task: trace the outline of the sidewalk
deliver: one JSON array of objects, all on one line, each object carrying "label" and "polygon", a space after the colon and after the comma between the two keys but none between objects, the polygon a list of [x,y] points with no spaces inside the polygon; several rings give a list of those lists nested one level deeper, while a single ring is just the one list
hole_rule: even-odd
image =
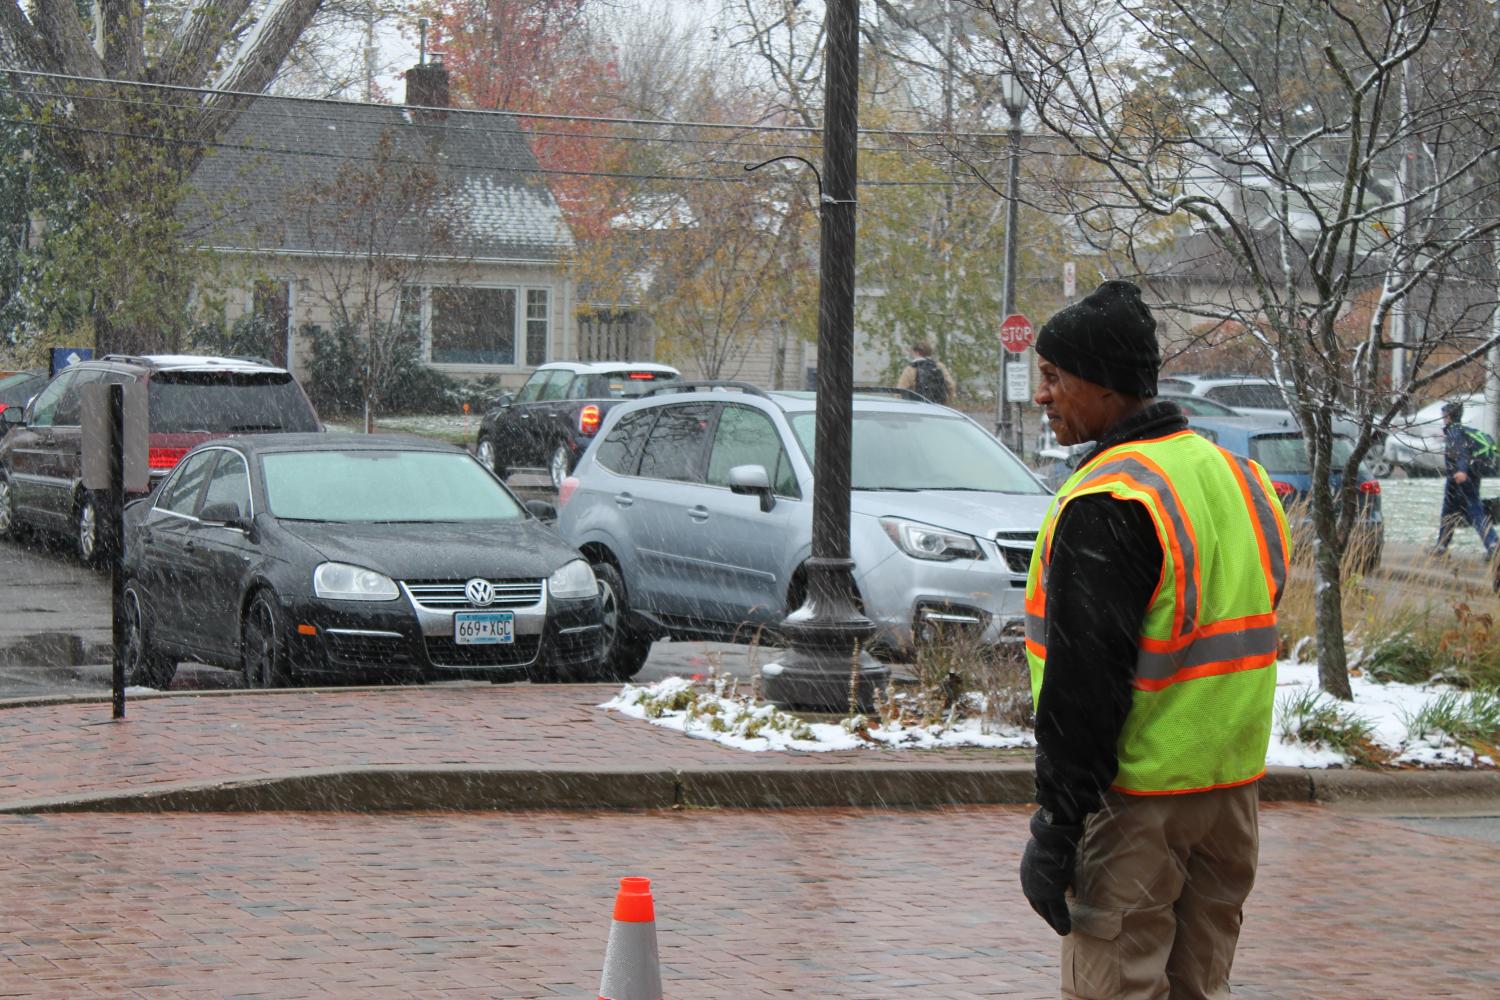
[{"label": "sidewalk", "polygon": [[[670,807],[935,806],[1030,802],[1033,788],[1029,753],[964,748],[938,751],[742,752],[596,709],[618,689],[608,685],[538,686],[523,684],[290,690],[279,692],[149,695],[129,698],[124,721],[111,721],[109,699],[44,699],[0,703],[0,812],[270,810],[328,811],[666,808]],[[1309,771],[1277,769],[1261,785],[1266,801],[1302,802],[1378,798],[1500,796],[1500,771]]]}]

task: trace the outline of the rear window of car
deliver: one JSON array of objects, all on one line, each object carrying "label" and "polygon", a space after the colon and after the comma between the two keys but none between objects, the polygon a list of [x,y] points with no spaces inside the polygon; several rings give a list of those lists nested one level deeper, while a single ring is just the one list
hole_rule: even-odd
[{"label": "rear window of car", "polygon": [[318,420],[306,398],[292,376],[285,372],[161,371],[150,377],[148,399],[150,428],[152,432],[175,433],[207,432],[224,433],[306,432],[319,430]]},{"label": "rear window of car", "polygon": [[[1260,464],[1270,475],[1306,475],[1310,473],[1310,466],[1302,434],[1264,435],[1252,438],[1250,442],[1250,457]],[[1334,437],[1331,460],[1336,468],[1347,462],[1352,452],[1352,441],[1343,437]]]},{"label": "rear window of car", "polygon": [[1249,385],[1229,385],[1216,387],[1206,390],[1204,395],[1213,400],[1232,407],[1242,407],[1266,409],[1286,409],[1287,404],[1280,390],[1273,385],[1251,384]]},{"label": "rear window of car", "polygon": [[634,398],[642,395],[656,386],[666,382],[680,380],[677,373],[648,370],[622,369],[593,376],[588,383],[589,398]]}]

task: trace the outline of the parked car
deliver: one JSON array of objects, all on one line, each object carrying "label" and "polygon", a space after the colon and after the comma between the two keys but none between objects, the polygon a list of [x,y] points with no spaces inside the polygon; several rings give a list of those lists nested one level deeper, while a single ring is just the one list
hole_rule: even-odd
[{"label": "parked car", "polygon": [[[1375,471],[1386,474],[1398,468],[1413,476],[1441,475],[1445,468],[1442,407],[1449,399],[1442,399],[1421,407],[1408,419],[1394,424],[1384,443],[1380,466]],[[1464,403],[1463,423],[1470,426],[1486,428],[1489,417],[1489,410],[1483,393],[1470,393],[1455,397]]]},{"label": "parked car", "polygon": [[[602,588],[605,658],[620,675],[634,671],[659,637],[749,642],[775,629],[805,599],[805,563],[811,553],[815,398],[811,392],[767,392],[743,384],[684,383],[682,392],[658,392],[617,409],[559,493],[559,531],[591,561]],[[881,394],[856,393],[853,405],[850,551],[863,611],[879,629],[870,651],[887,659],[907,658],[934,630],[959,631],[988,646],[1019,642],[1022,633],[1024,586],[1034,543],[1050,494],[1035,475],[980,425],[948,407]]]},{"label": "parked car", "polygon": [[[1240,415],[1258,418],[1262,425],[1279,425],[1291,430],[1299,430],[1300,426],[1279,385],[1272,379],[1249,375],[1212,376],[1187,374],[1162,375],[1158,381],[1158,388],[1163,395],[1200,397],[1231,408]],[[1334,414],[1332,424],[1335,433],[1353,438],[1359,434],[1359,425],[1350,413],[1339,411]]]},{"label": "parked car", "polygon": [[0,440],[4,437],[13,424],[4,420],[5,412],[13,408],[19,413],[24,410],[25,405],[47,383],[47,373],[45,369],[30,370],[8,373],[0,378]]},{"label": "parked car", "polygon": [[179,660],[191,659],[242,672],[248,687],[279,687],[312,676],[394,675],[421,680],[451,677],[546,680],[591,677],[598,663],[600,609],[595,578],[580,554],[537,518],[553,512],[544,501],[524,505],[470,455],[449,445],[399,437],[308,434],[271,434],[220,439],[194,448],[156,492],[126,507],[123,591],[130,682],[160,688],[169,685]]},{"label": "parked car", "polygon": [[[1210,429],[1217,444],[1232,453],[1250,458],[1264,467],[1283,506],[1291,512],[1303,511],[1312,483],[1311,470],[1302,433],[1205,418],[1197,425],[1189,424],[1200,433]],[[1380,484],[1369,468],[1363,464],[1358,468],[1356,528],[1365,535],[1360,550],[1366,560],[1357,568],[1362,572],[1371,572],[1380,565],[1383,552],[1384,532]],[[1336,436],[1333,441],[1332,461],[1335,469],[1341,469],[1352,453],[1353,442],[1346,437]],[[1330,485],[1337,490],[1342,482],[1342,472],[1335,471],[1330,474]]]},{"label": "parked car", "polygon": [[654,387],[680,378],[680,373],[670,366],[647,363],[609,362],[554,362],[537,367],[516,395],[502,394],[481,419],[475,450],[480,460],[503,478],[519,468],[546,468],[555,489],[560,486],[601,426],[607,412],[621,402],[641,396]]},{"label": "parked car", "polygon": [[[184,355],[110,355],[64,368],[37,394],[0,444],[0,538],[26,527],[71,534],[79,560],[88,565],[107,553],[112,542],[101,529],[100,498],[83,488],[83,436],[79,423],[83,385],[137,382],[145,386],[150,430],[148,462],[153,487],[195,444],[218,436],[276,431],[321,431],[322,425],[298,382],[285,369],[243,359]],[[9,408],[0,417],[12,422]]]}]

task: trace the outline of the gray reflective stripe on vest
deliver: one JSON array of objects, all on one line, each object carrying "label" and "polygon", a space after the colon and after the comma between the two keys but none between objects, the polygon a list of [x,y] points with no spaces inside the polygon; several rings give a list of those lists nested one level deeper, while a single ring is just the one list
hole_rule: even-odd
[{"label": "gray reflective stripe on vest", "polygon": [[[1155,490],[1160,500],[1160,508],[1169,519],[1182,552],[1182,565],[1174,565],[1174,574],[1181,578],[1183,598],[1181,635],[1190,634],[1196,627],[1199,605],[1197,582],[1192,570],[1197,564],[1194,538],[1189,530],[1185,513],[1178,505],[1168,482],[1152,468],[1137,460],[1123,456],[1109,459],[1089,472],[1070,495],[1089,486],[1098,477],[1124,473],[1139,483]],[[1173,558],[1169,549],[1163,552],[1164,561]]]},{"label": "gray reflective stripe on vest", "polygon": [[1025,616],[1025,635],[1027,639],[1045,648],[1046,644],[1046,627],[1044,617],[1028,613]]},{"label": "gray reflective stripe on vest", "polygon": [[1171,652],[1139,651],[1135,672],[1136,678],[1153,681],[1166,680],[1183,670],[1225,661],[1231,661],[1259,655],[1276,655],[1279,639],[1275,625],[1243,629],[1217,635],[1199,637],[1182,649]]},{"label": "gray reflective stripe on vest", "polygon": [[1222,451],[1242,472],[1251,495],[1253,511],[1266,545],[1274,589],[1272,593],[1272,606],[1275,607],[1284,588],[1288,566],[1288,554],[1284,546],[1279,523],[1271,505],[1272,501],[1249,459]]}]

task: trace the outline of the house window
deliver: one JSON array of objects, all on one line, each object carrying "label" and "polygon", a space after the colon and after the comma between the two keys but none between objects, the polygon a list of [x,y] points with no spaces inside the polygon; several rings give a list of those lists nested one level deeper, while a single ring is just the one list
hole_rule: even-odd
[{"label": "house window", "polygon": [[548,359],[549,310],[548,291],[544,289],[528,289],[526,293],[527,306],[526,327],[526,361],[528,365],[540,365]]},{"label": "house window", "polygon": [[508,365],[516,364],[516,291],[511,289],[461,287],[457,288],[432,288],[430,292],[431,310],[431,361],[438,363],[454,363]]},{"label": "house window", "polygon": [[[463,287],[434,287],[426,289],[428,306],[424,327],[424,341],[432,363],[533,366],[545,363],[550,357],[550,292],[546,289]],[[409,286],[403,290],[402,316],[421,317],[420,288]],[[524,291],[525,315],[518,315],[519,300]]]}]

